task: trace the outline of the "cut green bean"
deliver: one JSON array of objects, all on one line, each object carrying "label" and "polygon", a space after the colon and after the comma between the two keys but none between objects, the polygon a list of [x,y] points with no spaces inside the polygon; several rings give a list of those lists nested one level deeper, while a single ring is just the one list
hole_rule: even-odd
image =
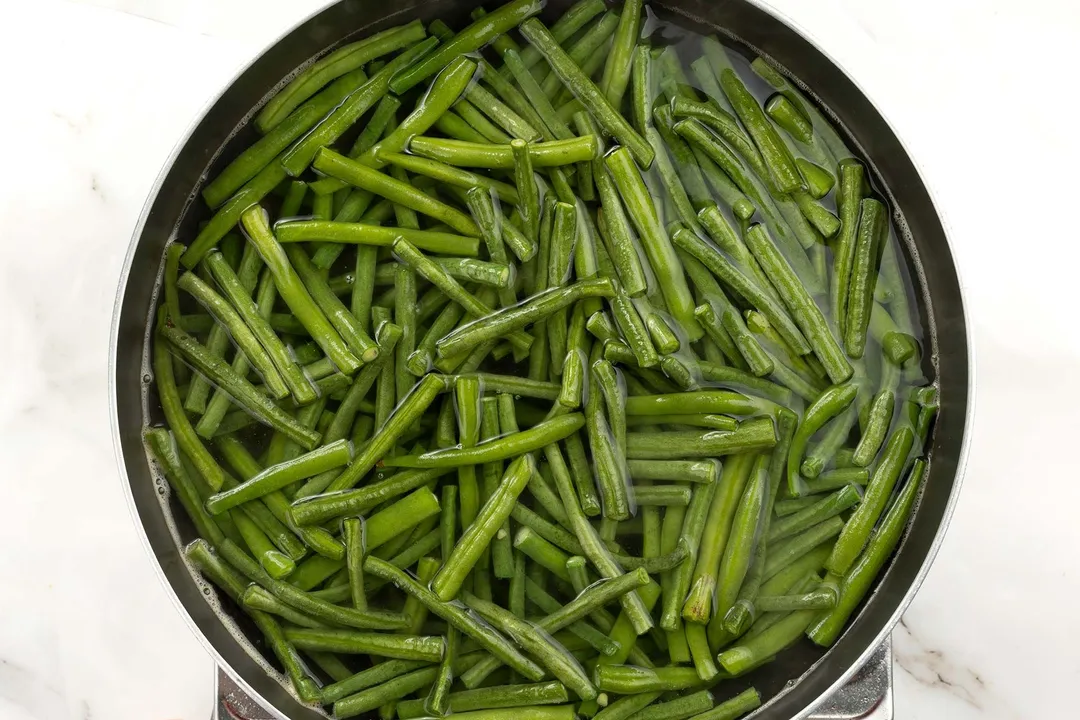
[{"label": "cut green bean", "polygon": [[579,101],[584,105],[606,132],[630,149],[636,161],[646,168],[652,164],[653,152],[649,145],[618,112],[607,99],[603,93],[559,45],[548,29],[537,18],[531,18],[521,24],[520,31],[550,64],[554,73]]}]

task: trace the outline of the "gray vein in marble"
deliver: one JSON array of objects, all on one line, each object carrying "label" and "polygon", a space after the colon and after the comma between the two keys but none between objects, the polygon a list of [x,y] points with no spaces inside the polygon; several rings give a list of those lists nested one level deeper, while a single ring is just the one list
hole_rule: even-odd
[{"label": "gray vein in marble", "polygon": [[922,685],[944,690],[976,709],[984,710],[989,699],[989,687],[974,669],[956,664],[940,650],[923,641],[913,630],[904,617],[894,632],[894,655],[897,666]]},{"label": "gray vein in marble", "polygon": [[28,711],[32,717],[46,719],[59,718],[64,716],[66,707],[63,691],[44,680],[36,673],[6,659],[0,659],[0,696],[14,705]]}]

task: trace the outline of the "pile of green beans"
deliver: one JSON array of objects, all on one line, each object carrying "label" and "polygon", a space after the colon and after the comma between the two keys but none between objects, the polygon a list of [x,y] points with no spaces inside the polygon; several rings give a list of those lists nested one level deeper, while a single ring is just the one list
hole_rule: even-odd
[{"label": "pile of green beans", "polygon": [[460,718],[731,720],[761,704],[758,691],[728,692],[726,681],[754,670],[796,642],[834,643],[897,547],[926,477],[925,451],[937,406],[911,287],[886,206],[865,167],[798,87],[760,58],[751,63],[716,40],[646,19],[642,0],[608,9],[602,0],[580,0],[562,14],[541,19],[543,0],[515,0],[497,8],[477,9],[468,27],[413,22],[340,47],[300,72],[254,116],[260,139],[218,172],[202,193],[213,213],[193,239],[167,247],[151,352],[157,398],[144,436],[151,459],[190,522],[178,523],[191,567],[213,584],[227,610],[249,614],[299,699],[345,718],[371,713],[404,719],[453,713]]}]

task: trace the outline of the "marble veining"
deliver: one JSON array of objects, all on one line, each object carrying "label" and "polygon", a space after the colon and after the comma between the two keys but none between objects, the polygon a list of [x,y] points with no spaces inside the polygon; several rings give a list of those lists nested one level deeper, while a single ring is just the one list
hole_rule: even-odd
[{"label": "marble veining", "polygon": [[[5,39],[0,48],[6,83],[0,126],[0,460],[0,546],[0,720],[205,720],[211,713],[214,666],[160,586],[130,518],[114,460],[108,412],[107,361],[111,310],[122,261],[144,200],[169,152],[209,97],[264,45],[325,3],[321,0],[37,0],[5,4]],[[772,1],[852,73],[894,124],[925,172],[949,223],[966,285],[979,365],[978,411],[969,472],[955,519],[938,561],[895,635],[897,717],[906,720],[1004,720],[1075,715],[1072,693],[1080,676],[1075,644],[1080,634],[1080,574],[1071,553],[1078,543],[1076,468],[1069,453],[1080,418],[1080,381],[1071,379],[1080,358],[1073,294],[1080,248],[1068,223],[1080,156],[1066,72],[1080,66],[1080,9],[1054,0],[964,2],[960,0]],[[1038,51],[1019,58],[1035,69],[1018,68],[1017,36],[1039,38]]]}]

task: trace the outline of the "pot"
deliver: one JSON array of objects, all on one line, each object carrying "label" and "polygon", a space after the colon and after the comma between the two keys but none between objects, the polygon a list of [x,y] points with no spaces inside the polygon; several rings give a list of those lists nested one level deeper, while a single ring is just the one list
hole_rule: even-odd
[{"label": "pot", "polygon": [[[973,374],[970,343],[960,283],[943,223],[911,157],[871,101],[825,53],[765,7],[747,0],[654,0],[650,8],[702,33],[719,31],[770,60],[809,89],[870,165],[876,182],[902,217],[899,224],[927,335],[927,354],[936,368],[941,409],[931,441],[928,481],[909,530],[877,587],[837,643],[826,652],[806,640],[781,655],[779,659],[730,686],[737,691],[752,683],[767,701],[752,717],[779,720],[804,717],[850,678],[885,639],[914,596],[937,551],[957,497],[969,433]],[[203,182],[255,139],[249,121],[258,107],[297,70],[336,45],[417,18],[427,21],[439,17],[464,26],[475,3],[464,0],[402,0],[389,6],[362,0],[341,0],[297,25],[246,67],[209,106],[173,152],[150,195],[129,248],[115,304],[110,364],[112,414],[117,452],[135,520],[142,529],[149,550],[176,605],[215,660],[254,699],[279,718],[313,720],[324,715],[300,703],[268,672],[259,654],[260,634],[243,618],[220,613],[204,591],[206,586],[185,563],[178,543],[192,539],[191,527],[173,522],[149,468],[141,437],[149,402],[148,319],[156,304],[160,262],[166,244],[173,238],[191,238],[207,211],[197,197]],[[570,2],[550,0],[544,17],[557,16]]]}]

